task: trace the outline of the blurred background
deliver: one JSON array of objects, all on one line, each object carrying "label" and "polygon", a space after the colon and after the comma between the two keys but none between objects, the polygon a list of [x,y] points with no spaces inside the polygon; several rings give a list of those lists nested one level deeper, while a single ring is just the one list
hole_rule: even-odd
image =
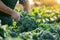
[{"label": "blurred background", "polygon": [[[60,0],[29,0],[29,2],[31,6],[32,7],[30,8],[35,7],[47,6],[59,8],[60,6]],[[22,5],[17,2],[16,7],[19,9],[23,8]]]}]

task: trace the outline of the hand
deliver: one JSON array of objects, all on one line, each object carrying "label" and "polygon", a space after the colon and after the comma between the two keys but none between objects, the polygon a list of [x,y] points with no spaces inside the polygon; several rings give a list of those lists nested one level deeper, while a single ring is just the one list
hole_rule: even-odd
[{"label": "hand", "polygon": [[12,16],[12,17],[17,23],[19,21],[20,17],[20,15],[18,13],[14,12],[13,12],[11,16]]}]

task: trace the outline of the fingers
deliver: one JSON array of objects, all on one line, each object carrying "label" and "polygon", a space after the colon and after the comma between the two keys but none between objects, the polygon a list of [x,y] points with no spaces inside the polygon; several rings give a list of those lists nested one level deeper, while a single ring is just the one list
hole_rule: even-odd
[{"label": "fingers", "polygon": [[18,22],[19,22],[20,18],[20,16],[16,18],[15,21]]},{"label": "fingers", "polygon": [[20,19],[20,15],[18,13],[14,13],[11,15],[14,20],[14,21],[18,22]]}]

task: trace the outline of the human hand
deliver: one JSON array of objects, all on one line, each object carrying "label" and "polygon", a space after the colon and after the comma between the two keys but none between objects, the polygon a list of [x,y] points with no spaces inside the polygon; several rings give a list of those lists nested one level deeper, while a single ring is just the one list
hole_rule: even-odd
[{"label": "human hand", "polygon": [[20,17],[20,16],[17,12],[13,12],[12,15],[11,15],[13,19],[17,22],[19,21]]}]

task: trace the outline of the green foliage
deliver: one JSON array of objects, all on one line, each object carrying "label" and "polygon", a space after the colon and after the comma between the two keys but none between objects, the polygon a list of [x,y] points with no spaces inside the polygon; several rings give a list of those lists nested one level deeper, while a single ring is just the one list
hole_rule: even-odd
[{"label": "green foliage", "polygon": [[[18,27],[21,32],[25,32],[33,30],[37,28],[38,26],[36,21],[35,18],[32,17],[28,14],[24,12],[21,12],[22,16],[20,19],[20,20],[17,24]],[[23,13],[24,13],[24,14],[23,15]]]},{"label": "green foliage", "polygon": [[1,28],[3,26],[0,26],[0,35],[1,37],[5,38],[4,34],[5,32],[3,28]]},{"label": "green foliage", "polygon": [[[48,28],[44,30],[43,28],[38,28],[32,31],[29,32],[25,32],[20,34],[20,37],[23,36],[23,38],[22,39],[25,38],[24,35],[28,35],[30,38],[29,38],[30,40],[60,40],[60,36],[59,36],[60,35],[58,31],[60,28],[58,28],[57,26],[56,27],[54,25],[51,24],[49,25],[50,26],[50,29],[51,29],[51,27],[52,27],[52,29],[54,29],[52,30],[53,31],[53,30],[57,32],[51,32],[51,30],[47,30]],[[47,25],[46,23],[45,25]],[[50,26],[50,25],[52,25],[52,26]],[[46,26],[44,28],[46,28]],[[57,28],[59,29],[57,30]],[[53,27],[52,26],[53,26]],[[54,28],[55,27],[55,28]]]},{"label": "green foliage", "polygon": [[57,12],[54,8],[53,10],[53,7],[49,8],[50,7],[44,7],[46,6],[42,7],[39,8],[37,7],[38,8],[33,8],[30,13],[32,16],[36,18],[41,20],[41,22],[51,23],[55,22],[59,22],[60,18],[59,15],[60,15],[58,10]]},{"label": "green foliage", "polygon": [[[30,14],[27,13],[22,10],[23,11],[18,11],[16,8],[16,12],[17,10],[21,15],[20,19],[18,23],[14,22],[12,26],[8,26],[6,30],[8,31],[6,31],[8,35],[9,34],[8,36],[7,34],[7,38],[9,36],[14,37],[18,37],[18,35],[20,39],[18,40],[22,39],[20,40],[60,40],[60,23],[59,19],[60,21],[59,17],[60,18],[58,14],[60,13],[58,12],[57,12],[52,9],[44,7],[40,8],[38,8],[32,9],[32,10]],[[3,32],[4,31],[1,32],[2,34]],[[0,30],[1,31],[1,28]]]}]

